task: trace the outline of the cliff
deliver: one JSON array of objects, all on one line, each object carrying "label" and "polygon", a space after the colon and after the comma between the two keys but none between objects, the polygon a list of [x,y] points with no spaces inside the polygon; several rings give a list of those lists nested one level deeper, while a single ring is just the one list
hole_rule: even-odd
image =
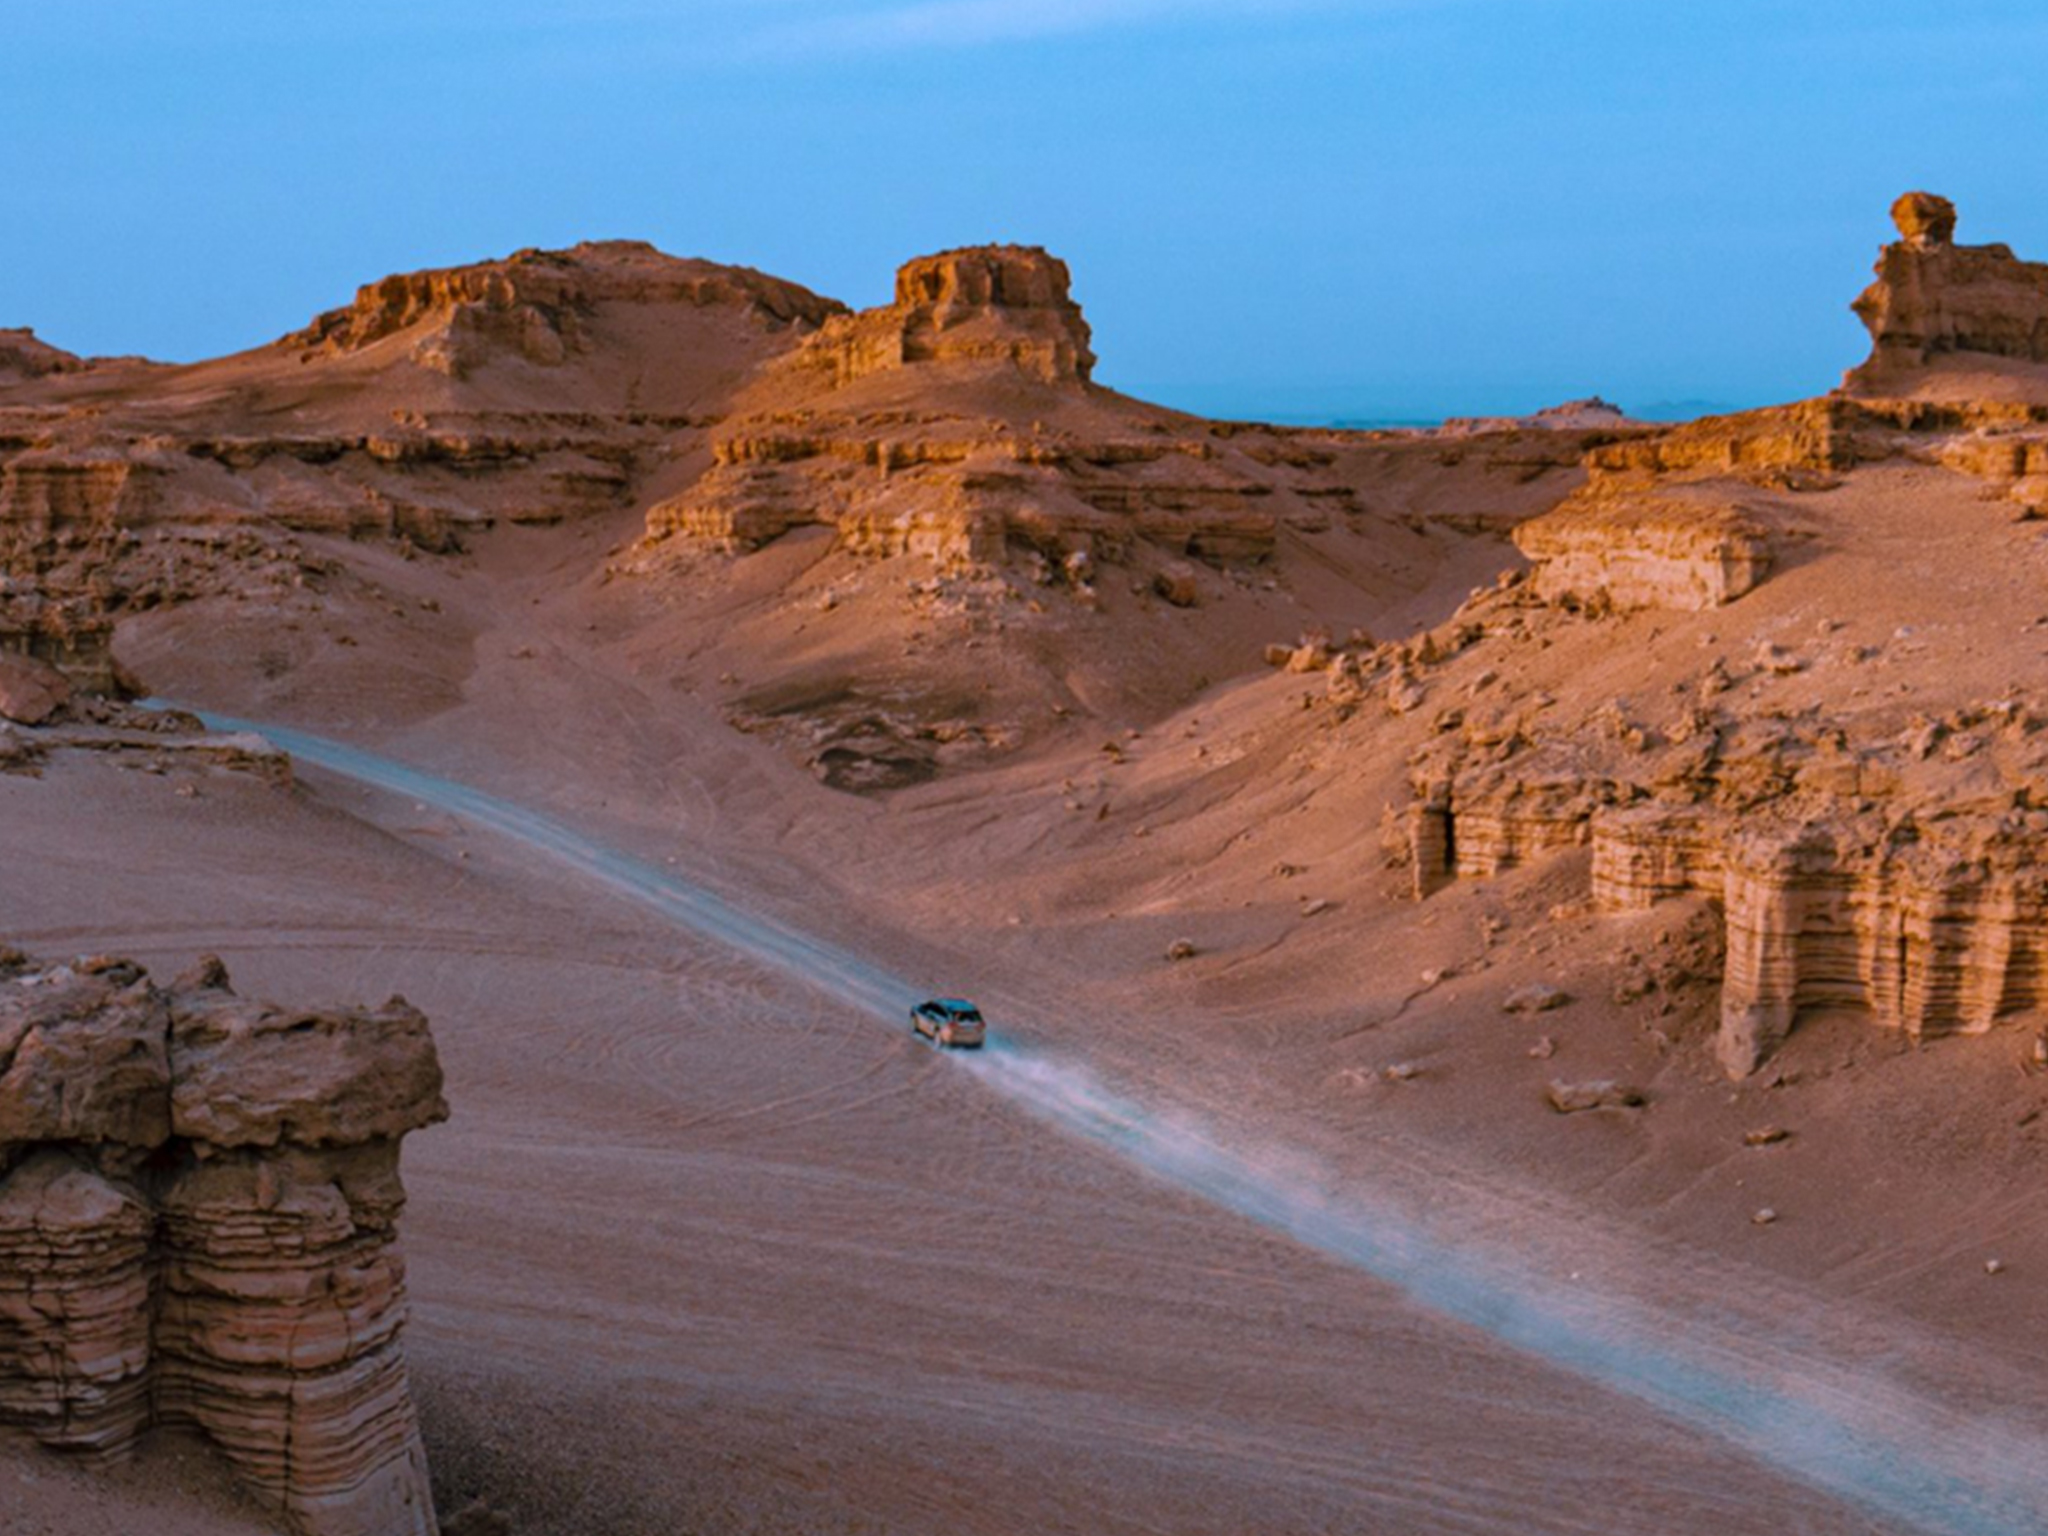
[{"label": "cliff", "polygon": [[303,1536],[429,1536],[437,1529],[400,1341],[406,1313],[398,1243],[399,1147],[404,1134],[445,1118],[440,1071],[425,1018],[396,998],[377,1010],[293,1013],[236,996],[219,962],[207,962],[165,990],[132,963],[104,958],[51,966],[10,951],[0,957],[0,1420],[54,1448],[102,1458],[122,1456],[152,1422],[195,1427],[213,1442],[263,1502]]}]

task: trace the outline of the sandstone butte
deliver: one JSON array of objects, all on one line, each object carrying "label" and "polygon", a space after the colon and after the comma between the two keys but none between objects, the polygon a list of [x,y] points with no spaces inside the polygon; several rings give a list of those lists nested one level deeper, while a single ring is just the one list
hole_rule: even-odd
[{"label": "sandstone butte", "polygon": [[[1262,756],[1189,744],[1147,767],[1143,803],[1225,823],[1259,813],[1262,773],[1339,825],[1373,825],[1412,898],[1546,864],[1578,891],[1551,918],[1568,935],[1663,907],[1685,918],[1690,968],[1712,970],[1720,998],[1702,1047],[1733,1077],[1763,1068],[1808,1010],[1844,1010],[1915,1041],[1988,1030],[2048,1003],[2048,717],[2039,700],[2038,518],[2048,511],[2048,267],[1954,241],[1953,207],[1909,193],[1858,312],[1873,353],[1824,398],[1662,427],[1595,402],[1427,432],[1354,432],[1207,421],[1127,398],[1094,382],[1093,339],[1062,262],[1031,246],[964,248],[907,263],[890,304],[857,314],[792,284],[616,241],[385,280],[279,342],[193,367],[69,357],[21,332],[0,333],[0,650],[23,658],[0,684],[25,728],[148,683],[313,715],[339,689],[367,690],[394,723],[451,709],[479,673],[469,620],[391,595],[391,562],[458,564],[496,526],[592,530],[564,571],[622,666],[651,685],[710,684],[731,727],[768,738],[830,790],[883,797],[1021,762],[1114,724],[1160,721],[1228,680],[1261,712]],[[48,1403],[45,1437],[112,1448],[153,1411],[198,1421],[312,1529],[411,1532],[426,1499],[395,1349],[396,1138],[440,1113],[423,1026],[403,1009],[320,1026],[315,1041],[389,1041],[399,1059],[349,1056],[270,1079],[290,1040],[230,1023],[257,1088],[213,1096],[240,1060],[205,1031],[247,1008],[204,982],[158,994],[121,966],[46,983],[100,1019],[116,995],[168,1030],[165,1057],[109,1058],[93,1133],[12,1131],[11,1201],[63,1183],[89,1313],[75,1404],[17,1369],[17,1417]],[[265,1274],[293,1221],[318,1274],[360,1277],[295,1359],[276,1359],[272,1312],[233,1361],[209,1305],[166,1306],[152,1332],[129,1305],[154,1265],[172,1299],[190,1268]],[[1132,834],[1070,773],[1065,806],[1094,813],[1020,851],[1084,882],[1124,882]],[[282,1467],[268,1404],[303,1364],[324,1387],[308,1404],[332,1451]],[[371,1116],[342,1063],[412,1084],[391,1119]],[[367,1466],[391,1469],[355,1527],[336,1501]],[[1239,874],[1221,854],[1191,861],[1185,893],[1221,892]],[[1968,624],[1926,620],[1935,587],[1970,592]],[[1102,744],[1100,784],[1138,751],[1128,730]],[[1192,939],[1174,976],[1199,986],[1210,954]],[[1475,583],[1453,612],[1430,597],[1463,575]]]},{"label": "sandstone butte", "polygon": [[282,1010],[236,996],[217,960],[159,989],[137,965],[105,957],[56,966],[0,951],[0,1421],[53,1448],[96,1460],[121,1458],[150,1424],[189,1425],[213,1443],[261,1501],[305,1536],[429,1536],[438,1530],[401,1345],[406,1309],[396,1223],[403,1201],[398,1158],[403,1135],[446,1117],[439,1067],[425,1018],[397,998],[374,1010],[305,1013]]}]

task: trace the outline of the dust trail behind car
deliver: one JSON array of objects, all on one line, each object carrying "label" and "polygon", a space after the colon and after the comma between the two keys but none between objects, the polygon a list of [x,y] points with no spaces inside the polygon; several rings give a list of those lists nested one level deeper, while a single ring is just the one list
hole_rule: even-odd
[{"label": "dust trail behind car", "polygon": [[[2048,1526],[2048,1444],[1981,1409],[1960,1409],[1809,1341],[1759,1337],[1754,1317],[1657,1307],[1607,1289],[1565,1286],[1436,1223],[1426,1226],[1369,1189],[1336,1186],[1313,1160],[1277,1147],[1228,1146],[1202,1122],[1115,1092],[1086,1068],[1029,1047],[996,1018],[985,1053],[949,1059],[977,1081],[1048,1123],[1117,1154],[1161,1181],[1199,1196],[1398,1289],[1416,1303],[1695,1426],[1810,1484],[1896,1523],[1957,1536],[2032,1536]],[[685,879],[615,851],[544,814],[368,752],[286,729],[208,716],[215,729],[260,731],[306,764],[448,812],[524,845],[697,933],[808,982],[909,1037],[901,1020],[922,989],[838,947],[755,914]]]}]

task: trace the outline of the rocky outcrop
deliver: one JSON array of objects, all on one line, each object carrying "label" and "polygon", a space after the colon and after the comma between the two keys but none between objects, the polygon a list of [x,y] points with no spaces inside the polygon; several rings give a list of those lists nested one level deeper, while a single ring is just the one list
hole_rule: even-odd
[{"label": "rocky outcrop", "polygon": [[833,320],[805,344],[801,360],[844,384],[872,374],[928,363],[959,363],[1011,367],[1040,382],[1086,384],[1094,366],[1090,329],[1070,294],[1070,275],[1066,264],[1039,247],[987,246],[955,250],[913,260],[899,269],[892,305]]},{"label": "rocky outcrop", "polygon": [[589,348],[589,321],[600,306],[730,307],[755,313],[773,324],[815,327],[845,308],[799,287],[741,269],[669,257],[642,242],[590,242],[565,251],[526,250],[499,261],[395,275],[362,287],[351,305],[325,313],[284,341],[311,354],[346,355],[410,334],[410,357],[423,367],[460,379],[475,367],[500,356],[550,368]]},{"label": "rocky outcrop", "polygon": [[1610,430],[1624,431],[1641,428],[1643,424],[1630,417],[1619,407],[1597,395],[1565,402],[1521,416],[1467,417],[1446,418],[1437,430],[1439,436],[1454,437],[1511,432],[1543,431],[1581,433]]},{"label": "rocky outcrop", "polygon": [[848,416],[827,412],[808,418],[806,433],[736,434],[716,441],[714,467],[686,492],[649,509],[643,554],[672,537],[733,553],[756,549],[800,525],[831,526],[849,551],[878,558],[914,553],[951,567],[997,565],[1012,544],[1059,564],[1075,554],[1120,562],[1136,542],[1219,565],[1257,562],[1271,555],[1283,507],[1304,522],[1326,523],[1329,514],[1306,497],[1275,495],[1298,477],[1286,471],[1263,479],[1199,439],[1094,441],[1046,426],[1018,430],[996,420],[972,425],[950,417]]},{"label": "rocky outcrop", "polygon": [[1872,357],[1845,377],[1843,389],[1854,394],[1882,394],[1896,387],[1901,375],[1952,355],[1967,363],[1969,355],[2037,364],[2048,363],[2048,265],[2021,261],[2005,245],[1960,246],[1953,243],[1957,212],[1946,199],[1917,191],[1901,197],[1891,210],[1902,239],[1883,248],[1876,269],[1876,279],[1853,304],[1872,336]]},{"label": "rocky outcrop", "polygon": [[79,687],[96,692],[115,692],[117,681],[111,648],[117,578],[113,569],[132,524],[148,522],[156,505],[160,477],[154,467],[108,453],[73,455],[31,451],[0,466],[0,649],[53,666]]},{"label": "rocky outcrop", "polygon": [[1567,499],[1561,506],[1514,529],[1514,542],[1534,564],[1533,588],[1545,601],[1579,609],[1625,611],[1650,608],[1696,611],[1723,606],[1753,589],[1768,573],[1774,556],[1768,523],[1755,507],[1740,500],[1709,495],[1660,493],[1645,486],[1619,487],[1602,480]]},{"label": "rocky outcrop", "polygon": [[[1916,1040],[1985,1030],[2048,1005],[2048,723],[2022,689],[1932,717],[1854,706],[1755,709],[1744,686],[1794,675],[1809,663],[1796,649],[1765,642],[1745,666],[1716,657],[1647,722],[1620,698],[1589,713],[1553,717],[1548,696],[1524,708],[1439,708],[1434,736],[1410,756],[1411,802],[1391,818],[1388,841],[1424,899],[1450,880],[1488,878],[1558,850],[1590,844],[1589,905],[1599,912],[1639,912],[1678,898],[1703,898],[1722,911],[1726,945],[1714,1054],[1732,1076],[1752,1073],[1780,1047],[1806,1010],[1849,1010]],[[1543,599],[1540,575],[1477,595],[1461,612],[1481,641],[1547,644],[1525,604]],[[1430,697],[1450,647],[1438,643],[1379,649],[1365,661],[1361,692],[1387,677],[1404,689],[1403,713]],[[1829,642],[1833,623],[1821,624],[1816,647],[1832,664],[1864,664],[1864,648]]]},{"label": "rocky outcrop", "polygon": [[1987,821],[1884,823],[1862,817],[1735,833],[1729,840],[1724,890],[1728,951],[1718,1050],[1723,1066],[1734,1076],[1752,1072],[1785,1039],[1802,1009],[1852,1009],[1913,1039],[1989,1030],[2001,1017],[2040,1009],[2048,997],[2048,812],[2030,810]]},{"label": "rocky outcrop", "polygon": [[257,1494],[303,1536],[427,1536],[437,1528],[399,1341],[406,1311],[395,1221],[404,1201],[397,1166],[402,1136],[445,1117],[439,1068],[425,1019],[397,998],[373,1011],[293,1013],[237,997],[217,961],[161,990],[134,964],[105,959],[51,967],[10,952],[0,959],[0,1419],[57,1449],[118,1457],[152,1421],[194,1426],[209,1436]]},{"label": "rocky outcrop", "polygon": [[0,328],[0,386],[56,374],[78,372],[90,366],[84,359],[44,342],[29,328]]}]

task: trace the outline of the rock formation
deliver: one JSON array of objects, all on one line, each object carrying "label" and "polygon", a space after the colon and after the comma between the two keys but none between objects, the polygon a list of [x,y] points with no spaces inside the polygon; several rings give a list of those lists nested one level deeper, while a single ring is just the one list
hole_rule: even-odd
[{"label": "rock formation", "polygon": [[1545,601],[1584,608],[1701,610],[1725,605],[1752,589],[1767,575],[1774,555],[1767,521],[1741,500],[1697,494],[1661,494],[1644,486],[1624,489],[1598,481],[1549,512],[1515,528],[1515,543],[1534,564],[1534,589]]},{"label": "rock formation", "polygon": [[1521,416],[1462,417],[1447,418],[1440,426],[1439,436],[1454,437],[1513,431],[1549,430],[1574,432],[1633,429],[1644,425],[1628,416],[1621,408],[1597,395],[1568,401]]},{"label": "rock formation", "polygon": [[399,1340],[406,1312],[395,1222],[404,1200],[397,1167],[402,1136],[446,1117],[438,1063],[424,1017],[397,998],[373,1011],[291,1013],[237,997],[217,960],[161,990],[135,965],[110,958],[47,966],[10,951],[0,957],[0,1419],[57,1449],[119,1457],[151,1422],[193,1425],[214,1442],[255,1492],[302,1536],[429,1536],[437,1527]]},{"label": "rock formation", "polygon": [[[1725,956],[1715,1054],[1731,1076],[1756,1071],[1808,1010],[1846,1010],[1915,1040],[1982,1031],[2048,1004],[2048,887],[2037,874],[2048,851],[2048,721],[2023,679],[2003,694],[1900,718],[1898,668],[1928,644],[1901,626],[1882,680],[1856,674],[1792,690],[1805,704],[1759,703],[1808,669],[1872,667],[1883,646],[1832,639],[1856,609],[1854,598],[1802,643],[1784,630],[1671,683],[1672,702],[1640,714],[1622,698],[1560,714],[1547,694],[1531,704],[1438,708],[1434,736],[1410,758],[1410,801],[1388,824],[1388,839],[1424,898],[1451,880],[1489,878],[1559,849],[1589,847],[1592,908],[1626,913],[1693,896],[1723,913]],[[1760,587],[1786,544],[1814,540],[1825,521],[1810,510],[1859,476],[1890,474],[1918,503],[1928,465],[1972,478],[2026,519],[2048,511],[2048,399],[1951,396],[1922,388],[1930,378],[1969,377],[1985,357],[2032,367],[2037,326],[2048,313],[2048,269],[2019,262],[2003,249],[1953,247],[1953,209],[1939,199],[1909,194],[1894,211],[1902,233],[1860,304],[1879,349],[1850,385],[1911,384],[1912,395],[1854,393],[1636,434],[1593,448],[1583,488],[1512,531],[1533,570],[1474,596],[1452,626],[1363,659],[1353,699],[1382,692],[1392,714],[1426,708],[1460,654],[1498,658],[1551,645],[1564,622],[1604,624],[1643,608],[1679,614],[1715,609]],[[1839,538],[1867,538],[1869,500],[1849,500],[1833,525]],[[1924,672],[1937,686],[1981,655],[1975,637]],[[2031,545],[1957,554],[1969,561],[2034,559]]]},{"label": "rock formation", "polygon": [[1883,248],[1876,269],[1876,280],[1852,306],[1872,334],[1872,357],[1845,377],[1844,388],[1850,393],[1883,395],[1910,380],[1914,371],[1941,360],[1967,364],[1971,356],[2033,364],[2048,364],[2048,265],[2020,261],[2006,245],[1960,246],[1953,243],[1957,211],[1946,199],[1916,191],[1902,196],[1891,209],[1902,239]]},{"label": "rock formation", "polygon": [[1071,296],[1067,264],[1038,247],[988,246],[955,250],[913,260],[898,270],[894,304],[831,321],[804,345],[803,363],[824,370],[842,384],[876,373],[927,363],[1001,364],[1044,383],[1087,383],[1094,365],[1090,329]]},{"label": "rock formation", "polygon": [[817,326],[844,309],[799,287],[746,270],[668,257],[641,241],[590,242],[566,251],[525,250],[501,261],[395,275],[362,287],[351,305],[322,314],[284,344],[327,356],[348,355],[405,335],[411,361],[459,381],[476,367],[502,357],[551,368],[590,348],[590,322],[605,307],[749,310],[778,325]]},{"label": "rock formation", "polygon": [[[1532,712],[1440,717],[1440,733],[1411,760],[1412,802],[1392,839],[1424,897],[1451,880],[1492,877],[1557,849],[1591,845],[1590,893],[1597,909],[1635,912],[1688,894],[1709,897],[1726,912],[1726,961],[1717,1056],[1732,1076],[1751,1073],[1784,1041],[1801,1009],[1848,1008],[1916,1040],[1983,1029],[2048,1001],[2048,743],[2048,720],[2019,698],[1989,700],[1889,731],[1888,719],[1827,710],[1750,713],[1735,698],[1740,682],[1801,669],[1803,658],[1765,646],[1741,674],[1716,662],[1697,678],[1675,724],[1647,727],[1615,703],[1590,717],[1536,721]],[[1527,603],[1548,603],[1539,585],[1523,581],[1486,594],[1466,611],[1479,621],[1473,656],[1490,655],[1488,640],[1530,633]],[[1401,656],[1380,648],[1363,683],[1401,675],[1419,689],[1451,653],[1439,646],[1427,660],[1411,644]]]},{"label": "rock formation", "polygon": [[44,342],[30,328],[0,328],[0,387],[20,381],[45,377],[54,374],[80,371],[89,366],[85,360]]}]

